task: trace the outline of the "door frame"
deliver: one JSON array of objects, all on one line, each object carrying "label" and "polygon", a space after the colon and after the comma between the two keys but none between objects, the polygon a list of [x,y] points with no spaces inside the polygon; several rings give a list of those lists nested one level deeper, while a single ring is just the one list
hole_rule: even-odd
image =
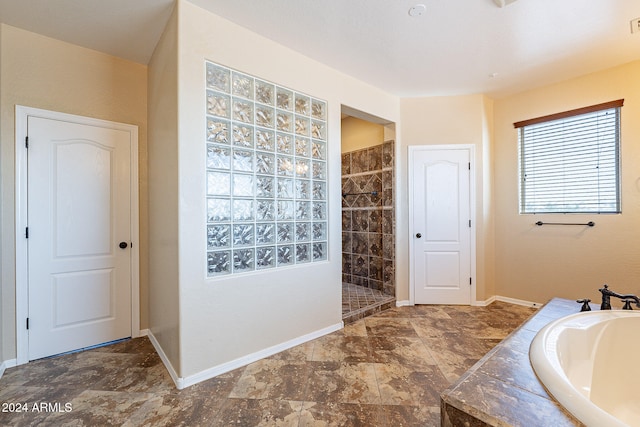
[{"label": "door frame", "polygon": [[27,177],[27,151],[25,144],[28,128],[28,120],[29,116],[125,131],[129,132],[131,138],[130,157],[131,161],[130,178],[130,205],[131,237],[132,245],[130,254],[131,258],[131,329],[132,337],[140,337],[140,315],[139,262],[140,258],[138,176],[138,127],[133,125],[29,107],[16,105],[15,110],[15,240],[16,291],[16,361],[17,365],[29,363],[29,336],[26,327],[26,320],[28,316],[28,244],[25,234],[27,223],[27,198],[28,194]]},{"label": "door frame", "polygon": [[414,168],[413,161],[414,153],[421,151],[450,150],[467,150],[469,153],[469,157],[471,165],[469,189],[470,215],[471,222],[470,233],[471,284],[470,289],[470,305],[475,305],[476,301],[476,231],[477,219],[476,196],[476,169],[475,146],[472,144],[442,144],[440,145],[414,145],[408,146],[408,196],[409,222],[408,226],[409,232],[408,236],[409,244],[409,288],[410,293],[409,298],[410,305],[415,305],[415,258],[416,252],[414,234],[415,236],[414,217]]}]

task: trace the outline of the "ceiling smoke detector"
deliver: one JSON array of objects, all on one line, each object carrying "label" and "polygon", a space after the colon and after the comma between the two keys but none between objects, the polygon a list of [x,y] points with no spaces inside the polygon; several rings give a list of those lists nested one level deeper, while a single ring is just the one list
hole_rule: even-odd
[{"label": "ceiling smoke detector", "polygon": [[415,5],[409,9],[408,14],[413,17],[418,17],[424,15],[426,11],[426,6],[423,4],[417,4]]},{"label": "ceiling smoke detector", "polygon": [[515,2],[517,0],[493,0],[496,5],[501,8],[502,8],[510,4]]}]

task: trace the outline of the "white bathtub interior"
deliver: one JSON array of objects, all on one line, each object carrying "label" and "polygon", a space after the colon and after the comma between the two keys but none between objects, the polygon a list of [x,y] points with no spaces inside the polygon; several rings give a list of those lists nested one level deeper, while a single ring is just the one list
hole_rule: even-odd
[{"label": "white bathtub interior", "polygon": [[588,426],[640,426],[640,375],[636,369],[640,355],[640,312],[615,310],[578,313],[552,322],[538,333],[531,345],[530,358],[534,370],[548,391],[573,415]]}]

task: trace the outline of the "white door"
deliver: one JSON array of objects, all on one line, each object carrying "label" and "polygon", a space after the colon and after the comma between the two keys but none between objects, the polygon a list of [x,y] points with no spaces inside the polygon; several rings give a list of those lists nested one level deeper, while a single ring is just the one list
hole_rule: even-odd
[{"label": "white door", "polygon": [[410,197],[410,206],[412,219],[410,228],[412,243],[412,268],[414,295],[414,304],[471,304],[471,263],[470,152],[469,148],[449,149],[422,148],[410,151],[412,190]]},{"label": "white door", "polygon": [[31,360],[131,336],[131,205],[131,135],[128,131],[53,119],[29,116],[27,120],[28,146],[27,150],[28,298],[28,353]]}]

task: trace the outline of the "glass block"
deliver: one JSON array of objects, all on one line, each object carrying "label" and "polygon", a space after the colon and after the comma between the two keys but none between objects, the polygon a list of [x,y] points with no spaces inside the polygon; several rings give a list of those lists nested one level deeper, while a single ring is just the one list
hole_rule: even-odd
[{"label": "glass block", "polygon": [[256,219],[259,221],[271,221],[275,219],[275,201],[271,200],[256,200]]},{"label": "glass block", "polygon": [[312,217],[314,221],[319,220],[326,220],[326,203],[324,202],[318,202],[314,201],[312,204]]},{"label": "glass block", "polygon": [[255,141],[256,149],[267,151],[274,151],[275,145],[275,136],[274,132],[269,130],[263,129],[256,129],[255,136]]},{"label": "glass block", "polygon": [[260,126],[269,127],[274,127],[274,117],[275,113],[273,108],[257,105],[256,104],[255,111],[255,123]]},{"label": "glass block", "polygon": [[310,153],[310,140],[306,138],[299,137],[295,137],[295,155],[298,156],[305,157],[309,157]]},{"label": "glass block", "polygon": [[276,106],[282,109],[291,111],[293,108],[293,95],[292,91],[280,87],[276,87]]},{"label": "glass block", "polygon": [[293,114],[282,111],[277,111],[276,116],[276,129],[280,131],[289,132],[293,132]]},{"label": "glass block", "polygon": [[256,152],[256,173],[264,174],[268,174],[272,175],[275,174],[275,155],[271,154]]},{"label": "glass block", "polygon": [[310,98],[304,95],[296,93],[295,96],[295,113],[308,116],[310,113]]},{"label": "glass block", "polygon": [[312,196],[314,200],[326,200],[327,196],[326,191],[326,182],[315,181],[313,182],[312,191]]},{"label": "glass block", "polygon": [[207,257],[208,276],[213,276],[327,259],[327,142],[327,102],[314,98],[234,70],[206,61],[206,85],[207,145],[206,149],[207,187]]},{"label": "glass block", "polygon": [[306,222],[304,223],[296,223],[295,225],[296,233],[296,242],[303,242],[310,241],[311,239],[311,224]]},{"label": "glass block", "polygon": [[272,268],[276,266],[276,250],[275,246],[270,246],[268,247],[261,247],[256,249],[256,268],[259,269]]},{"label": "glass block", "polygon": [[212,142],[224,144],[228,144],[230,141],[229,129],[230,129],[228,122],[215,119],[211,117],[207,117],[207,141]]},{"label": "glass block", "polygon": [[296,201],[295,208],[295,219],[298,220],[308,220],[310,219],[311,211],[311,206],[310,202],[304,201]]},{"label": "glass block", "polygon": [[277,198],[282,199],[294,198],[294,193],[293,180],[286,178],[277,178]]},{"label": "glass block", "polygon": [[313,140],[312,145],[311,152],[314,159],[322,160],[326,160],[326,143],[322,141]]},{"label": "glass block", "polygon": [[253,148],[253,127],[234,124],[233,127],[233,141],[234,145],[249,148]]},{"label": "glass block", "polygon": [[316,139],[325,140],[326,140],[326,125],[324,122],[313,120],[311,120],[311,124],[310,126],[311,132],[311,136]]},{"label": "glass block", "polygon": [[325,240],[327,236],[327,227],[326,222],[314,222],[312,225],[312,237],[314,241],[321,240]]},{"label": "glass block", "polygon": [[256,176],[256,196],[264,198],[275,198],[275,178],[268,176]]},{"label": "glass block", "polygon": [[309,262],[311,254],[310,253],[310,247],[311,245],[307,243],[308,244],[296,244],[295,247],[296,254],[295,255],[296,263],[302,263]]},{"label": "glass block", "polygon": [[293,158],[286,156],[277,156],[277,174],[281,176],[293,176],[294,167],[293,162]]},{"label": "glass block", "polygon": [[236,173],[232,175],[233,185],[233,196],[240,197],[254,197],[254,178],[252,175],[248,175]]},{"label": "glass block", "polygon": [[249,99],[253,99],[253,89],[254,81],[253,77],[239,73],[233,71],[232,76],[232,91],[233,95],[238,96]]},{"label": "glass block", "polygon": [[256,101],[264,104],[273,105],[275,98],[275,89],[274,85],[260,80],[255,79],[255,99]]},{"label": "glass block", "polygon": [[233,251],[233,272],[241,272],[250,271],[254,270],[254,249],[241,249]]},{"label": "glass block", "polygon": [[283,245],[277,247],[277,265],[280,266],[290,265],[294,264],[294,245]]},{"label": "glass block", "polygon": [[229,199],[207,198],[207,222],[226,222],[230,221],[231,217],[231,202]]},{"label": "glass block", "polygon": [[213,249],[224,248],[229,247],[231,242],[230,229],[230,225],[207,225],[207,241],[208,249]]},{"label": "glass block", "polygon": [[326,120],[326,103],[323,101],[315,99],[312,99],[311,104],[311,115],[313,118],[322,120]]},{"label": "glass block", "polygon": [[233,170],[236,172],[253,172],[253,152],[248,150],[234,149],[232,157],[233,161]]},{"label": "glass block", "polygon": [[234,97],[233,100],[233,119],[241,121],[249,124],[253,123],[253,103],[251,102],[242,100]]},{"label": "glass block", "polygon": [[276,148],[279,153],[288,154],[293,154],[294,150],[293,142],[291,136],[286,134],[276,133]]},{"label": "glass block", "polygon": [[313,243],[313,261],[317,261],[326,260],[327,258],[327,243],[325,242],[315,242],[317,243]]},{"label": "glass block", "polygon": [[310,164],[309,160],[296,158],[295,165],[296,177],[303,178],[309,178],[310,174]]},{"label": "glass block", "polygon": [[227,95],[211,91],[207,91],[207,113],[213,115],[226,118],[230,118],[230,101],[231,99],[229,95]]},{"label": "glass block", "polygon": [[280,222],[280,220],[292,220],[294,216],[294,208],[293,201],[281,201],[283,200],[277,202],[277,218]]},{"label": "glass block", "polygon": [[285,243],[292,242],[294,238],[293,223],[278,223],[277,228],[277,243]]},{"label": "glass block", "polygon": [[233,246],[246,246],[254,244],[254,224],[237,224],[233,226]]},{"label": "glass block", "polygon": [[307,118],[296,115],[295,118],[295,132],[297,135],[308,136],[310,135],[310,120]]},{"label": "glass block", "polygon": [[222,169],[229,170],[231,164],[230,159],[231,153],[229,148],[221,147],[209,144],[207,144],[207,168],[216,169]]},{"label": "glass block", "polygon": [[320,180],[326,180],[326,162],[314,161],[312,163],[312,175],[313,179]]},{"label": "glass block", "polygon": [[229,173],[219,172],[212,172],[208,171],[207,174],[207,195],[223,195],[227,196],[230,195],[230,188],[231,176]]},{"label": "glass block", "polygon": [[230,262],[231,256],[231,251],[217,251],[213,252],[207,252],[207,264],[208,274],[213,276],[216,275],[223,275],[231,273],[231,266]]},{"label": "glass block", "polygon": [[207,86],[214,89],[227,93],[231,92],[230,91],[230,70],[224,68],[211,63],[206,63],[206,74]]},{"label": "glass block", "polygon": [[276,227],[275,223],[260,223],[256,225],[256,244],[258,245],[275,243]]},{"label": "glass block", "polygon": [[296,180],[295,183],[295,195],[296,199],[310,199],[311,195],[310,187],[311,189],[310,181],[304,180]]},{"label": "glass block", "polygon": [[233,200],[233,213],[232,217],[234,221],[250,221],[254,220],[254,200]]}]

